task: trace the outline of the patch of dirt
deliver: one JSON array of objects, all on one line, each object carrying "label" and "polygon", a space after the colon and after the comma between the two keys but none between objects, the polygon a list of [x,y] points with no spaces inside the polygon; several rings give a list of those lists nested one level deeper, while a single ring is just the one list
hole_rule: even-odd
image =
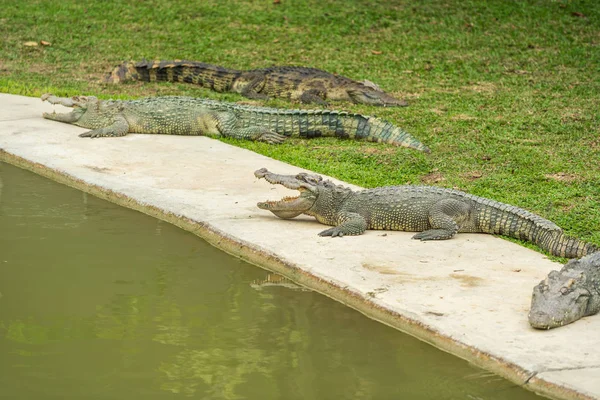
[{"label": "patch of dirt", "polygon": [[420,179],[422,183],[429,184],[437,183],[445,181],[445,179],[442,174],[438,171],[435,171],[423,176]]},{"label": "patch of dirt", "polygon": [[483,175],[484,174],[480,171],[469,171],[471,172],[463,173],[462,175],[464,178],[470,181],[472,181],[481,178]]},{"label": "patch of dirt", "polygon": [[436,108],[432,108],[434,109],[430,109],[430,111],[438,115],[444,115],[447,111],[448,110]]},{"label": "patch of dirt", "polygon": [[55,74],[58,69],[57,65],[52,64],[42,63],[32,63],[34,64],[29,64],[27,69],[29,73],[36,73],[46,75],[50,75]]},{"label": "patch of dirt", "polygon": [[373,155],[386,155],[395,154],[396,150],[396,149],[392,147],[380,148],[376,148],[368,147],[361,150],[366,154]]},{"label": "patch of dirt", "polygon": [[549,179],[561,182],[573,182],[581,180],[581,177],[575,174],[573,174],[562,172],[557,172],[559,173],[551,174],[545,174],[545,177]]},{"label": "patch of dirt", "polygon": [[465,287],[474,287],[479,286],[483,283],[483,279],[481,278],[469,275],[452,273],[450,277],[459,281],[460,281],[462,286]]},{"label": "patch of dirt", "polygon": [[570,112],[566,112],[562,113],[561,119],[561,123],[565,124],[566,123],[570,123],[574,122],[585,121],[586,117],[583,116],[581,111],[572,111]]},{"label": "patch of dirt", "polygon": [[466,121],[477,120],[477,118],[475,117],[464,114],[459,114],[452,116],[450,119],[454,121]]},{"label": "patch of dirt", "polygon": [[389,275],[398,275],[401,273],[389,267],[373,265],[368,263],[362,263],[362,267],[368,270],[380,273],[380,274]]},{"label": "patch of dirt", "polygon": [[464,86],[463,89],[473,91],[477,93],[492,93],[497,91],[497,87],[494,83],[488,82],[478,82],[474,84],[469,86]]},{"label": "patch of dirt", "polygon": [[563,204],[559,206],[560,208],[563,212],[569,212],[575,208],[576,208],[576,205],[574,204]]}]

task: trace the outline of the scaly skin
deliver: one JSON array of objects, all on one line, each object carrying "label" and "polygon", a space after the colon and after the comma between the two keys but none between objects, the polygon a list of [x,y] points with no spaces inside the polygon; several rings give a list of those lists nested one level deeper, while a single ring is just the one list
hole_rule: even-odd
[{"label": "scaly skin", "polygon": [[523,209],[455,190],[428,186],[393,186],[364,190],[356,192],[327,180],[323,180],[321,176],[302,173],[295,175],[277,175],[263,168],[255,172],[255,176],[300,192],[298,198],[287,197],[280,201],[269,201],[257,203],[259,208],[270,211],[281,218],[293,218],[301,214],[313,216],[320,222],[334,227],[320,232],[320,236],[360,235],[367,229],[392,230],[418,232],[413,238],[423,240],[440,240],[449,239],[459,232],[499,234],[531,242],[554,255],[572,258],[582,256],[598,250],[595,245],[567,237],[556,224]]},{"label": "scaly skin", "polygon": [[73,108],[73,112],[61,114],[44,113],[43,118],[69,123],[92,130],[79,136],[84,137],[108,137],[123,136],[129,133],[224,136],[275,143],[280,143],[287,137],[291,136],[307,138],[325,136],[359,139],[413,148],[425,152],[429,152],[428,148],[400,128],[377,118],[355,114],[325,110],[285,110],[272,108],[248,106],[205,99],[186,97],[159,97],[128,101],[103,101],[91,96],[77,96],[70,98],[61,98],[45,93],[41,100]]},{"label": "scaly skin", "polygon": [[168,61],[159,60],[151,62],[125,62],[117,67],[105,77],[104,82],[117,83],[130,80],[184,82],[196,84],[220,92],[236,92],[252,99],[285,98],[306,103],[314,103],[325,106],[328,100],[352,102],[380,106],[407,106],[406,101],[395,98],[384,92],[375,85],[358,82],[351,79],[314,68],[287,66],[280,66],[244,71],[236,70],[199,62],[178,60]]},{"label": "scaly skin", "polygon": [[600,310],[600,253],[595,253],[578,260],[571,260],[559,271],[551,271],[547,278],[534,287],[529,318],[530,325],[537,329],[551,329],[571,323],[586,316],[597,314]]}]

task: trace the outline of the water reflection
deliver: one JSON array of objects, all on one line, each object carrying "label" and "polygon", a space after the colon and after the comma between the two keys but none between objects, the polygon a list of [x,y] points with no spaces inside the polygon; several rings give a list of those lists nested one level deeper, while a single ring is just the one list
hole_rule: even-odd
[{"label": "water reflection", "polygon": [[96,398],[305,399],[534,399],[535,395],[412,338],[373,321],[314,292],[299,290],[295,285],[224,254],[189,233],[139,213],[127,210],[0,162],[0,294],[0,396],[7,399]]}]

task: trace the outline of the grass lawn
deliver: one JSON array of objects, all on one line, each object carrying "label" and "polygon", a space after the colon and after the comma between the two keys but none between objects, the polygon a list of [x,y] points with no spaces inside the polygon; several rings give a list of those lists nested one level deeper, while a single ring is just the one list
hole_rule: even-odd
[{"label": "grass lawn", "polygon": [[[107,98],[133,98],[152,95],[183,94],[235,101],[246,100],[235,94],[220,94],[183,84],[153,83],[106,85],[99,82],[105,73],[124,60],[157,59],[190,59],[242,69],[281,65],[312,66],[358,79],[370,79],[392,94],[410,101],[408,108],[381,108],[343,103],[332,108],[376,115],[399,125],[431,148],[431,155],[385,145],[329,139],[294,140],[279,146],[222,139],[265,155],[366,187],[412,183],[452,187],[528,209],[557,223],[569,233],[600,245],[600,3],[596,0],[481,1],[475,0],[413,1],[305,0],[257,1],[227,0],[103,2],[6,0],[0,16],[0,92],[37,96],[48,91],[61,96],[84,94]],[[279,107],[304,107],[273,99],[264,104]]]}]

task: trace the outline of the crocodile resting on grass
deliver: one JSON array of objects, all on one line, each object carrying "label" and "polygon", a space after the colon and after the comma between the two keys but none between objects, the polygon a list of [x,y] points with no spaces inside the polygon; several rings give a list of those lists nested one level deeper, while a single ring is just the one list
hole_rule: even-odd
[{"label": "crocodile resting on grass", "polygon": [[584,317],[600,313],[600,253],[595,253],[577,260],[571,260],[559,271],[551,271],[547,278],[534,287],[529,318],[529,322],[532,327],[539,329],[550,329],[566,325]]},{"label": "crocodile resting on grass", "polygon": [[343,101],[379,106],[407,106],[406,101],[397,99],[384,92],[375,85],[355,81],[346,77],[333,74],[314,68],[287,66],[280,66],[244,71],[193,61],[175,60],[171,61],[157,60],[158,61],[125,62],[117,67],[103,79],[106,83],[117,83],[130,80],[183,82],[196,84],[220,92],[237,92],[248,98],[262,100],[274,97],[296,100],[306,103],[314,103],[326,106],[328,100]]},{"label": "crocodile resting on grass", "polygon": [[92,130],[78,136],[85,137],[108,137],[123,136],[130,133],[190,135],[214,135],[276,143],[281,143],[287,137],[291,136],[308,138],[324,136],[333,136],[366,140],[413,148],[429,153],[428,148],[404,131],[388,122],[372,117],[349,113],[329,110],[288,110],[242,105],[206,99],[187,97],[157,97],[126,101],[114,100],[104,101],[92,96],[77,96],[70,98],[60,98],[50,94],[44,94],[41,100],[74,108],[72,112],[59,114],[55,113],[43,113],[44,118],[72,124]]},{"label": "crocodile resting on grass", "polygon": [[321,223],[335,227],[319,232],[320,236],[360,235],[367,229],[392,230],[418,232],[412,239],[429,240],[451,239],[457,232],[464,232],[498,234],[532,242],[553,255],[572,258],[580,257],[598,250],[596,246],[565,235],[556,224],[523,209],[455,190],[428,186],[390,186],[358,191],[354,191],[313,174],[282,175],[274,174],[264,168],[255,171],[255,176],[300,192],[299,197],[287,197],[279,201],[258,202],[258,208],[270,211],[277,216],[284,219],[293,218],[301,214],[313,216]]}]

